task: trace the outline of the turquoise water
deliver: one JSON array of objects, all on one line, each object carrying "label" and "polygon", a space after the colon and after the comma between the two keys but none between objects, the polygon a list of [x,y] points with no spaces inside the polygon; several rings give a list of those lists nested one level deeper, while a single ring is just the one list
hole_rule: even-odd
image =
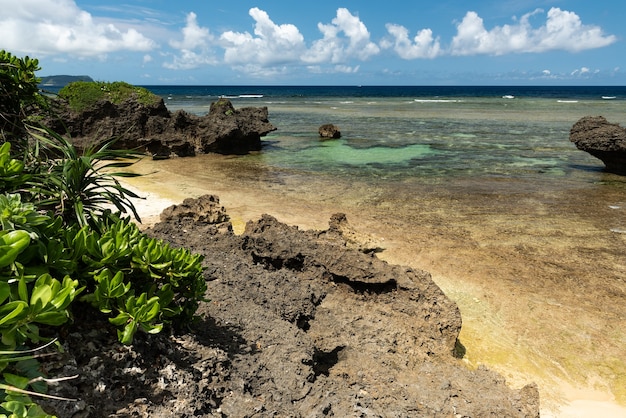
[{"label": "turquoise water", "polygon": [[[192,113],[203,114],[220,95],[228,95],[235,106],[268,106],[270,121],[279,129],[264,138],[264,147],[261,152],[240,157],[240,162],[261,165],[268,169],[283,170],[296,174],[327,175],[348,180],[438,183],[461,179],[485,182],[505,179],[546,186],[574,182],[595,182],[602,173],[603,163],[576,148],[569,140],[569,129],[580,118],[587,115],[602,115],[612,122],[624,124],[626,120],[626,89],[622,87],[555,88],[523,87],[387,87],[368,88],[346,87],[220,87],[151,87],[155,92],[163,96],[170,110],[183,109]],[[317,133],[318,126],[331,122],[341,129],[342,139],[321,141]]]}]

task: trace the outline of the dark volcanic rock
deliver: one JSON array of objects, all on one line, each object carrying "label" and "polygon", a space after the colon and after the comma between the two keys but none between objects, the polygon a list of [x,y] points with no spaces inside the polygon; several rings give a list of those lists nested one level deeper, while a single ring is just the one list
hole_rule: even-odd
[{"label": "dark volcanic rock", "polygon": [[[327,231],[305,231],[284,224],[268,215],[247,224],[243,235],[235,235],[217,197],[205,196],[170,207],[148,234],[203,255],[208,290],[198,312],[202,321],[190,326],[190,332],[177,336],[137,334],[133,347],[120,346],[110,325],[76,321],[89,329],[68,329],[68,358],[62,360],[60,375],[81,375],[53,393],[81,399],[78,403],[51,402],[51,407],[74,409],[59,416],[120,417],[138,416],[271,417],[539,417],[539,395],[535,384],[512,391],[501,376],[482,367],[470,371],[459,358],[464,350],[458,339],[462,319],[456,305],[440,290],[426,271],[391,265],[368,253],[355,250],[340,239],[349,229],[345,215],[334,215]],[[84,344],[85,334],[92,343]]]},{"label": "dark volcanic rock", "polygon": [[617,124],[609,123],[604,117],[600,116],[593,117],[588,116],[582,118],[572,126],[570,133],[570,141],[574,142],[578,149],[585,151],[604,162],[607,171],[619,174],[626,175],[626,129]]},{"label": "dark volcanic rock", "polygon": [[320,126],[318,130],[320,137],[324,139],[337,139],[341,137],[341,133],[339,127],[336,126],[332,124],[325,124],[321,126]]},{"label": "dark volcanic rock", "polygon": [[165,222],[174,221],[178,219],[190,219],[196,222],[211,224],[221,224],[228,223],[230,219],[223,206],[220,205],[218,197],[213,195],[203,195],[196,199],[192,198],[187,198],[180,204],[171,206],[164,209],[160,216],[160,221]]},{"label": "dark volcanic rock", "polygon": [[211,105],[209,113],[203,116],[196,116],[181,110],[172,113],[166,107],[163,100],[153,105],[144,105],[132,97],[118,105],[114,104],[109,101],[102,101],[82,112],[72,112],[63,103],[59,103],[60,108],[58,117],[44,121],[45,125],[59,133],[68,134],[75,145],[81,149],[116,137],[116,148],[136,149],[159,158],[166,158],[170,156],[190,156],[200,153],[214,152],[228,154],[241,154],[261,149],[261,137],[277,129],[269,122],[267,107],[250,107],[235,109],[229,100],[221,99]]},{"label": "dark volcanic rock", "polygon": [[[231,361],[228,380],[213,380],[211,393],[223,393],[218,409],[226,416],[345,416],[485,416],[536,417],[540,413],[537,387],[532,385],[518,391],[509,389],[502,377],[486,369],[468,370],[457,357],[464,350],[457,339],[462,324],[459,309],[436,285],[428,272],[389,264],[377,258],[371,250],[356,251],[354,245],[342,239],[352,237],[345,214],[333,215],[327,231],[303,231],[280,222],[268,215],[247,224],[243,235],[234,235],[231,229],[195,221],[199,215],[186,213],[187,208],[177,216],[165,216],[149,233],[154,236],[205,254],[208,283],[207,297],[213,301],[202,306],[200,312],[212,325],[205,332],[226,336],[218,345],[226,350]],[[210,198],[208,218],[225,220],[215,196]],[[185,208],[193,206],[191,199],[184,204]]]}]

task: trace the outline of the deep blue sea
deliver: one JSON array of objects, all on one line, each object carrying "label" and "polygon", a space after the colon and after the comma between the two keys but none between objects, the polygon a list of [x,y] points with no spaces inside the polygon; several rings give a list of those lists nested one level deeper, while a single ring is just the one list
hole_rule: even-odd
[{"label": "deep blue sea", "polygon": [[522,97],[565,99],[598,99],[604,96],[615,96],[619,99],[626,100],[626,86],[150,86],[145,86],[155,93],[164,97],[170,95],[178,97],[185,97],[189,99],[225,96],[254,95],[263,94],[266,99],[285,98],[319,98],[324,97],[385,98],[423,98],[434,97],[457,98],[463,97],[468,98],[484,97],[489,98],[497,98],[507,95]]}]

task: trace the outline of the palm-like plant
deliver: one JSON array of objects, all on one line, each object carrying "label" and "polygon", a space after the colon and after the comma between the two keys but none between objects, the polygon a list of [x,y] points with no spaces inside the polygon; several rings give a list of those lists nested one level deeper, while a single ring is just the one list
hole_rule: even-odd
[{"label": "palm-like plant", "polygon": [[[114,208],[122,214],[130,213],[140,222],[140,218],[130,198],[140,197],[117,181],[117,177],[135,177],[141,174],[117,170],[133,165],[140,157],[140,153],[130,150],[113,150],[114,139],[87,148],[81,153],[64,137],[46,128],[29,127],[32,137],[47,150],[48,159],[39,158],[40,165],[36,169],[33,181],[29,182],[29,191],[39,202],[39,208],[51,210],[69,223],[77,223],[82,226],[87,225],[96,226]],[[42,159],[45,163],[41,164]]]}]

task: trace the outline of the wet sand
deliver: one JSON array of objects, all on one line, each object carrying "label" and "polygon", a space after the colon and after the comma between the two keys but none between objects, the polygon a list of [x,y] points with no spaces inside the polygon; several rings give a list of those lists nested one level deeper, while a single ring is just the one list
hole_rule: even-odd
[{"label": "wet sand", "polygon": [[[344,212],[357,230],[370,236],[386,249],[378,256],[390,262],[428,270],[445,293],[459,305],[464,320],[460,340],[467,350],[464,360],[469,368],[484,364],[504,375],[511,386],[520,387],[531,382],[538,383],[542,398],[542,416],[575,417],[626,417],[626,365],[624,358],[626,343],[626,253],[626,198],[623,187],[614,188],[588,184],[578,186],[564,185],[563,190],[544,195],[523,187],[516,193],[500,192],[496,183],[483,188],[480,184],[460,183],[444,188],[432,186],[412,187],[389,194],[358,182],[343,184],[315,177],[301,178],[239,164],[236,159],[218,156],[154,162],[146,159],[135,166],[135,171],[151,175],[124,181],[148,197],[137,204],[145,224],[154,223],[163,207],[208,193],[217,195],[231,217],[236,232],[242,231],[245,223],[267,213],[286,223],[305,229],[326,229],[332,213]],[[606,181],[621,181],[607,174]]]}]

